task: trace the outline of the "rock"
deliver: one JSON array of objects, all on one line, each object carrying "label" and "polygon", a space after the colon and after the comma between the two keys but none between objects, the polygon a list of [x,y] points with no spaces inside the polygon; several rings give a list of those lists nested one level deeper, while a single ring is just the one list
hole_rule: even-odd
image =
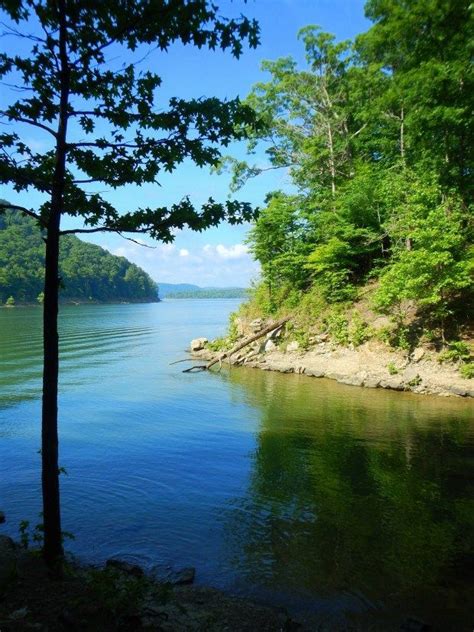
[{"label": "rock", "polygon": [[468,395],[468,391],[465,388],[454,385],[452,385],[449,389],[451,393],[452,393],[458,396],[465,397]]},{"label": "rock", "polygon": [[275,340],[281,338],[283,331],[284,325],[281,325],[281,326],[271,331],[267,334],[266,335],[266,340],[271,339]]},{"label": "rock", "polygon": [[208,342],[208,339],[204,337],[200,337],[202,338],[193,339],[190,344],[191,351],[199,351],[203,349]]},{"label": "rock", "polygon": [[299,343],[296,341],[291,341],[287,346],[287,351],[289,352],[293,352],[298,350],[299,348]]},{"label": "rock", "polygon": [[18,621],[27,617],[29,611],[27,607],[24,607],[17,610],[16,610],[9,615],[9,619],[11,620]]},{"label": "rock", "polygon": [[383,388],[397,390],[404,390],[404,386],[403,381],[400,377],[391,377],[393,378],[385,379],[380,381],[380,386]]},{"label": "rock", "polygon": [[380,383],[380,378],[378,378],[374,376],[368,376],[364,381],[364,386],[370,388],[375,388],[379,387]]},{"label": "rock", "polygon": [[257,333],[263,329],[263,320],[262,318],[258,318],[254,320],[249,325],[253,333]]},{"label": "rock", "polygon": [[321,333],[323,334],[319,334],[314,337],[314,341],[318,343],[322,343],[328,340],[329,338],[329,334],[327,333]]},{"label": "rock", "polygon": [[191,567],[188,567],[183,569],[176,572],[173,584],[180,585],[185,585],[193,583],[195,578],[195,568]]},{"label": "rock", "polygon": [[6,522],[6,518],[4,512],[0,511],[0,524],[2,524]]},{"label": "rock", "polygon": [[106,563],[106,568],[113,568],[122,572],[129,575],[136,577],[143,577],[144,573],[141,567],[135,564],[130,563],[119,559],[109,559]]},{"label": "rock", "polygon": [[276,344],[273,342],[274,341],[270,339],[266,341],[264,345],[264,351],[267,352],[268,352],[276,350]]},{"label": "rock", "polygon": [[357,375],[349,375],[351,376],[346,376],[336,380],[340,383],[353,386],[362,386],[363,384],[363,378]]},{"label": "rock", "polygon": [[313,370],[311,369],[306,369],[305,373],[306,375],[311,377],[320,378],[324,377],[324,371]]},{"label": "rock", "polygon": [[418,362],[423,358],[425,354],[425,350],[421,347],[416,347],[412,354],[412,361],[414,362]]},{"label": "rock", "polygon": [[182,569],[174,570],[169,565],[155,565],[151,570],[151,575],[152,579],[161,583],[168,583],[174,585],[184,585],[193,584],[195,577],[195,567],[186,567]]},{"label": "rock", "polygon": [[335,380],[339,382],[341,382],[346,379],[347,379],[347,376],[344,374],[342,374],[334,372],[328,372],[326,375],[327,378]]}]

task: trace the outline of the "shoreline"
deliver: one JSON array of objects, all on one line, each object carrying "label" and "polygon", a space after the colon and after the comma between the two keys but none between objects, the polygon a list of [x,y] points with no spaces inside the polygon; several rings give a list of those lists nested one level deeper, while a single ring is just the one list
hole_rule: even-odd
[{"label": "shoreline", "polygon": [[[268,338],[266,342],[244,349],[221,361],[234,366],[244,366],[262,370],[301,374],[311,377],[332,379],[342,384],[370,388],[380,388],[398,391],[408,391],[417,394],[451,397],[459,397],[469,400],[474,397],[474,379],[464,379],[459,373],[456,364],[440,364],[433,353],[421,347],[414,350],[411,355],[398,351],[389,349],[380,342],[369,341],[356,348],[342,347],[327,341],[322,341],[315,347],[309,350],[290,350],[282,351]],[[213,351],[204,345],[201,349],[191,351],[192,358],[210,361],[221,358],[222,353]]]},{"label": "shoreline", "polygon": [[363,632],[368,629],[395,632],[401,629],[428,630],[432,627],[414,616],[403,612],[388,602],[382,609],[369,608],[359,611],[352,610],[330,614],[324,609],[316,607],[298,614],[284,607],[201,584],[194,584],[194,568],[187,568],[177,572],[158,565],[148,573],[139,566],[114,557],[101,566],[84,564],[66,554],[63,572],[60,576],[51,576],[43,561],[39,549],[25,549],[8,536],[0,535],[0,625],[2,632],[68,632],[75,630],[110,632],[135,632],[141,630],[164,632],[307,632],[314,630],[323,630]]},{"label": "shoreline", "polygon": [[66,556],[64,573],[59,577],[51,577],[38,550],[26,549],[7,536],[0,535],[0,629],[5,632],[36,630],[40,632],[65,632],[71,630],[101,630],[105,632],[129,632],[137,630],[156,630],[162,632],[184,632],[205,630],[251,632],[255,630],[270,632],[308,629],[291,618],[285,608],[270,605],[247,598],[234,596],[216,588],[194,584],[194,568],[188,568],[177,571],[169,571],[168,567],[157,567],[155,573],[145,573],[140,566],[115,558],[107,561],[105,566],[86,565]]},{"label": "shoreline", "polygon": [[[97,300],[69,299],[60,300],[58,305],[62,306],[69,305],[73,306],[88,305],[109,305],[132,304],[148,304],[161,302],[164,300],[157,297],[155,300],[147,299],[136,299],[126,300],[116,299],[104,301]],[[22,302],[18,302],[13,305],[8,305],[4,304],[0,305],[0,309],[7,309],[31,307],[37,307],[42,308],[42,304],[37,302],[26,303]]]}]

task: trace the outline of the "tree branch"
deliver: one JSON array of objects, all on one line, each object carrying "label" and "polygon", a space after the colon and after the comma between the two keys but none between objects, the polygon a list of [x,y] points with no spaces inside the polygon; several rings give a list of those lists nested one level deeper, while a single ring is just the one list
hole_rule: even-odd
[{"label": "tree branch", "polygon": [[12,114],[5,111],[0,111],[0,116],[4,116],[11,120],[18,122],[28,124],[40,128],[49,133],[55,138],[57,137],[57,133],[49,127],[37,121],[29,119],[28,118]]},{"label": "tree branch", "polygon": [[[103,226],[89,229],[74,229],[64,230],[60,231],[60,235],[77,234],[88,234],[102,232],[110,232],[119,234],[124,231],[122,229]],[[127,229],[126,233],[127,232],[142,234],[148,232],[148,229],[144,228],[142,229]]]},{"label": "tree branch", "polygon": [[37,220],[44,226],[44,223],[40,215],[24,207],[17,205],[8,203],[0,202],[0,210],[9,210],[7,209],[17,210]]}]

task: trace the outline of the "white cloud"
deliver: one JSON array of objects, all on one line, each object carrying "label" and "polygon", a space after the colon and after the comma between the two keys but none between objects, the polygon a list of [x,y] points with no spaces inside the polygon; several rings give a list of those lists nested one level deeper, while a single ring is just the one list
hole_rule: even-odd
[{"label": "white cloud", "polygon": [[258,273],[259,267],[257,263],[253,261],[247,246],[241,243],[233,244],[222,243],[215,245],[209,244],[192,247],[185,243],[177,244],[159,244],[153,249],[143,247],[132,242],[113,243],[109,238],[100,244],[114,254],[125,257],[143,268],[157,281],[174,283],[185,282],[194,283],[201,286],[248,286],[250,282]]},{"label": "white cloud", "polygon": [[247,246],[243,244],[239,243],[234,245],[226,246],[222,244],[218,244],[217,246],[212,246],[209,244],[205,245],[203,248],[204,253],[211,256],[216,257],[216,256],[222,259],[239,259],[248,258],[249,254],[249,250]]}]

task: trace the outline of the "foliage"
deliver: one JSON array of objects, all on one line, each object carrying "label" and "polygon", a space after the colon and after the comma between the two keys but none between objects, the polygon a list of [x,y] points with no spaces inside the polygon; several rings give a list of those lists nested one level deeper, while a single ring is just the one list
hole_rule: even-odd
[{"label": "foliage", "polygon": [[333,313],[325,319],[327,330],[333,340],[339,344],[346,346],[350,343],[349,323],[346,317],[338,312]]},{"label": "foliage", "polygon": [[355,312],[352,316],[349,328],[349,338],[351,342],[356,348],[365,342],[372,336],[372,332],[367,323],[363,320],[358,312]]},{"label": "foliage", "polygon": [[470,348],[467,344],[461,341],[453,341],[448,343],[448,348],[441,353],[438,358],[438,362],[452,362],[465,360],[468,361],[471,356]]},{"label": "foliage", "polygon": [[19,526],[20,542],[20,546],[25,549],[29,548],[31,543],[41,546],[43,542],[44,525],[40,523],[36,525],[32,531],[30,528],[30,522],[26,520],[21,520]]},{"label": "foliage", "polygon": [[[153,301],[157,300],[157,288],[153,280],[142,270],[122,257],[114,256],[98,246],[86,243],[74,236],[70,235],[64,237],[61,244],[60,261],[61,282],[60,295],[63,300],[90,301]],[[41,289],[44,284],[44,257],[45,245],[33,219],[19,215],[12,210],[0,216],[0,301],[7,299],[6,304],[44,302],[44,293]]]},{"label": "foliage", "polygon": [[10,295],[6,300],[5,302],[6,306],[11,307],[15,305],[15,301],[14,297]]},{"label": "foliage", "polygon": [[387,368],[390,375],[395,375],[399,372],[396,366],[393,362],[389,362],[391,363],[388,363]]},{"label": "foliage", "polygon": [[[88,587],[93,595],[96,602],[101,604],[117,618],[135,613],[145,597],[149,594],[152,587],[150,580],[145,577],[138,577],[127,575],[119,570],[111,567],[106,567],[102,569],[89,569],[85,578]],[[160,601],[162,604],[168,599],[170,587],[164,586],[154,590],[155,596],[158,589]]]},{"label": "foliage", "polygon": [[474,362],[468,362],[463,364],[462,364],[459,370],[462,377],[466,379],[474,379]]}]

